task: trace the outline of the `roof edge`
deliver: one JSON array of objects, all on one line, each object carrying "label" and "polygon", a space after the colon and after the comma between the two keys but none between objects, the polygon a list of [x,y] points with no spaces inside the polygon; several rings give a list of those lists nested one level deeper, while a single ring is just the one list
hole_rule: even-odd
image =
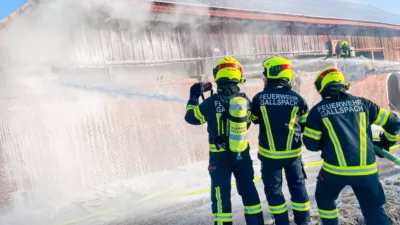
[{"label": "roof edge", "polygon": [[0,20],[0,29],[4,27],[16,16],[32,6],[34,4],[34,0],[28,0],[28,1],[18,8],[11,13],[6,17],[4,19]]},{"label": "roof edge", "polygon": [[[379,22],[359,20],[335,18],[333,17],[324,17],[310,16],[298,14],[280,13],[264,11],[246,10],[232,8],[212,7],[206,5],[194,4],[173,3],[161,0],[148,0],[148,2],[153,2],[149,10],[153,12],[179,13],[219,17],[244,19],[263,20],[275,21],[296,22],[316,24],[337,25],[373,27],[385,28],[395,30],[400,30],[400,25]],[[14,17],[23,12],[34,4],[36,0],[29,0],[14,11],[8,16],[0,21],[0,29],[5,27]],[[186,8],[181,8],[177,9],[177,7],[186,6]]]},{"label": "roof edge", "polygon": [[379,22],[359,20],[335,18],[333,17],[324,17],[310,16],[297,14],[281,13],[262,11],[246,10],[230,8],[214,7],[196,4],[177,4],[160,0],[161,1],[154,1],[154,4],[151,6],[150,11],[157,12],[170,12],[168,13],[178,12],[186,14],[190,14],[205,15],[219,17],[238,18],[245,19],[264,20],[277,21],[298,22],[318,24],[341,25],[346,25],[370,27],[378,27],[396,30],[400,30],[400,25]]}]

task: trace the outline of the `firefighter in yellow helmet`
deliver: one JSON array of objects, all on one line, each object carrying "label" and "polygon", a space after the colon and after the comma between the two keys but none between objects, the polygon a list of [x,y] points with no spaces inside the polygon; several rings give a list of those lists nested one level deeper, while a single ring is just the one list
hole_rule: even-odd
[{"label": "firefighter in yellow helmet", "polygon": [[261,170],[265,193],[269,206],[269,211],[272,214],[277,225],[289,225],[288,208],[282,190],[282,170],[285,170],[286,178],[291,196],[291,204],[294,215],[294,220],[297,225],[304,225],[309,223],[310,218],[309,214],[310,206],[309,197],[306,190],[305,183],[306,175],[303,166],[301,154],[301,135],[308,112],[308,107],[306,101],[299,94],[292,90],[291,84],[293,77],[292,63],[288,59],[280,57],[273,57],[263,61],[265,88],[254,97],[252,101],[252,119],[254,123],[260,125],[259,134],[259,144],[258,157],[261,161]]},{"label": "firefighter in yellow helmet", "polygon": [[[375,144],[387,150],[394,144],[399,137],[400,127],[400,120],[396,115],[367,99],[351,95],[347,93],[349,86],[346,82],[344,75],[336,68],[328,67],[316,75],[314,82],[316,89],[323,99],[311,109],[307,119],[303,136],[303,141],[307,149],[316,152],[322,150],[323,165],[317,179],[317,185],[315,195],[321,220],[324,225],[338,225],[338,211],[335,202],[343,188],[347,185],[351,186],[358,200],[367,225],[387,225],[391,224],[382,206],[386,203],[384,191],[379,180],[375,154],[373,147]],[[382,126],[385,131],[380,134],[380,142],[373,142],[371,124]]]},{"label": "firefighter in yellow helmet", "polygon": [[350,48],[348,43],[347,41],[343,41],[341,42],[340,53],[340,57],[345,58],[349,58],[351,56],[350,52]]},{"label": "firefighter in yellow helmet", "polygon": [[236,179],[238,193],[241,195],[243,201],[246,224],[251,225],[263,225],[264,221],[259,197],[253,180],[254,176],[253,164],[249,152],[250,148],[247,137],[247,130],[251,123],[250,117],[251,113],[250,109],[251,103],[244,93],[241,93],[238,83],[243,83],[242,72],[242,65],[234,58],[229,56],[218,61],[213,70],[214,79],[217,84],[217,93],[206,99],[200,104],[198,99],[204,90],[205,85],[201,83],[197,83],[192,86],[190,90],[190,98],[187,105],[185,119],[189,124],[196,125],[207,123],[207,129],[209,136],[209,166],[208,168],[211,179],[211,190],[212,210],[215,225],[232,225],[231,189],[231,178],[233,174]]}]

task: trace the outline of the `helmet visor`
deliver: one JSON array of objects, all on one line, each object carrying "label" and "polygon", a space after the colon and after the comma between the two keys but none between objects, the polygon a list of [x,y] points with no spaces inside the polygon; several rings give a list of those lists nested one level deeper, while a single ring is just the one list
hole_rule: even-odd
[{"label": "helmet visor", "polygon": [[221,64],[217,66],[217,72],[222,69],[227,68],[233,68],[238,69],[242,74],[242,67],[240,65],[233,63],[223,63],[225,64]]},{"label": "helmet visor", "polygon": [[269,76],[275,77],[278,76],[279,73],[285,70],[292,70],[291,65],[287,64],[283,64],[281,65],[273,66],[269,68]]}]

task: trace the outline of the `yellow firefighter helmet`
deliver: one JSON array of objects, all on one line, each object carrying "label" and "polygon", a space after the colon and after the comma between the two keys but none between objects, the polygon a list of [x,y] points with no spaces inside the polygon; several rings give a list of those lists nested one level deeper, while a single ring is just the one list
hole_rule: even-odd
[{"label": "yellow firefighter helmet", "polygon": [[227,56],[217,62],[213,70],[213,73],[215,82],[228,82],[243,83],[245,80],[242,79],[242,67],[239,61],[235,59],[235,58],[231,56]]},{"label": "yellow firefighter helmet", "polygon": [[314,80],[314,84],[316,89],[320,94],[328,84],[333,83],[339,83],[343,84],[346,88],[347,90],[351,84],[347,84],[344,75],[337,69],[331,66],[323,70],[318,73]]},{"label": "yellow firefighter helmet", "polygon": [[293,78],[293,72],[292,65],[291,61],[285,58],[281,57],[273,57],[264,61],[263,64],[264,69],[263,74],[269,79],[279,79],[284,78],[289,80],[289,83]]}]

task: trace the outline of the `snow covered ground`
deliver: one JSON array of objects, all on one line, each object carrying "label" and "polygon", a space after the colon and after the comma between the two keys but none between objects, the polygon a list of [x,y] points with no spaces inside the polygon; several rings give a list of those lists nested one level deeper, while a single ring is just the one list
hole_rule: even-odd
[{"label": "snow covered ground", "polygon": [[[89,225],[150,225],[211,224],[209,188],[210,184],[206,160],[197,163],[147,175],[133,179],[101,186],[95,189],[83,191],[68,203],[61,205],[54,205],[41,208],[20,208],[13,212],[0,216],[0,225],[68,225],[72,224]],[[303,159],[307,166],[306,170],[308,177],[307,184],[308,192],[312,199],[314,194],[316,177],[321,165],[317,163],[311,163],[319,160],[319,154],[304,151]],[[392,163],[383,159],[378,159],[379,168],[382,178],[392,180],[400,173],[400,169]],[[267,206],[262,183],[259,178],[260,172],[260,163],[256,156],[256,151],[252,151],[256,176],[255,182],[264,208],[266,220],[268,220]],[[234,186],[232,192],[233,211],[235,224],[244,224],[243,215],[243,206]],[[312,204],[312,211],[316,216],[315,204]],[[400,194],[400,187],[397,186],[395,190]],[[351,201],[354,205],[354,197],[350,196]],[[394,152],[400,157],[400,151]]]}]

